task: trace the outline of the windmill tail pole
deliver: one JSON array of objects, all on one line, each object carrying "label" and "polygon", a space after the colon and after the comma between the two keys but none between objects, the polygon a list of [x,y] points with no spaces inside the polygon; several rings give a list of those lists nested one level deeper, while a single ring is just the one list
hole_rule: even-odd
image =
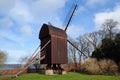
[{"label": "windmill tail pole", "polygon": [[75,6],[69,19],[64,31],[66,32],[67,29],[69,25],[74,13],[77,8],[77,3]]},{"label": "windmill tail pole", "polygon": [[40,46],[41,45],[39,45],[32,55],[27,61],[26,64],[24,64],[25,67],[27,63],[28,65],[29,63],[33,57],[34,57]]},{"label": "windmill tail pole", "polygon": [[[26,66],[23,68],[23,70],[20,71],[14,76],[17,77],[19,74],[23,73],[30,65],[36,61],[36,58],[39,53],[39,52],[36,55],[32,55],[32,57],[30,57],[32,59],[25,64]],[[51,41],[50,40],[41,48],[40,53]],[[37,61],[40,61],[45,58],[45,55],[44,55],[40,58]],[[33,54],[35,54],[37,50]],[[37,49],[39,49],[37,48]],[[27,65],[26,64],[27,64]]]},{"label": "windmill tail pole", "polygon": [[24,70],[22,70],[15,75],[15,77],[16,77],[23,72],[32,64],[35,62],[41,61],[41,60],[45,58],[45,55],[43,56],[37,60],[34,60],[30,62],[27,66],[22,69]]},{"label": "windmill tail pole", "polygon": [[81,50],[76,47],[73,43],[68,40],[67,40],[72,46],[80,52],[82,52],[80,53],[87,57]]}]

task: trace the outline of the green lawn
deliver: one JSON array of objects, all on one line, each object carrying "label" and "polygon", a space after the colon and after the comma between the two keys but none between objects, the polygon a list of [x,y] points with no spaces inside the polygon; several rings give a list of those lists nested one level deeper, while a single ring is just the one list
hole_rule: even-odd
[{"label": "green lawn", "polygon": [[120,80],[120,76],[113,76],[99,75],[90,75],[78,73],[70,72],[68,74],[64,75],[47,75],[34,73],[24,74],[16,78],[4,77],[5,78],[1,77],[0,80]]}]

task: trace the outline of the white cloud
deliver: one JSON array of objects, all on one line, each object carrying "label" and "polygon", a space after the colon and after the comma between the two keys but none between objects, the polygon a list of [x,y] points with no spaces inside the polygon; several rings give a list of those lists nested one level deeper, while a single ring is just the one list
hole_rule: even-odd
[{"label": "white cloud", "polygon": [[31,36],[32,35],[32,31],[33,32],[31,27],[27,25],[24,26],[20,28],[22,29],[20,29],[23,34],[23,35],[27,36]]},{"label": "white cloud", "polygon": [[14,7],[15,1],[16,0],[0,0],[0,14],[6,14],[7,12],[7,15],[9,11]]},{"label": "white cloud", "polygon": [[107,2],[111,0],[87,0],[86,6],[87,5],[93,7],[97,5],[103,5],[107,3]]},{"label": "white cloud", "polygon": [[13,34],[15,33],[9,30],[0,30],[0,37],[5,38],[6,38],[12,41],[17,42],[21,41],[20,36],[19,38],[17,34]]},{"label": "white cloud", "polygon": [[79,8],[78,6],[78,9],[75,14],[76,15],[83,14],[88,11],[84,6],[80,6]]},{"label": "white cloud", "polygon": [[20,47],[23,48],[25,47],[25,45],[23,41],[21,44],[20,42]]},{"label": "white cloud", "polygon": [[[2,44],[1,49],[9,50],[9,49],[13,50],[11,49],[16,49],[16,46],[21,48],[24,47],[23,45],[26,39],[25,40],[23,36],[22,38],[22,36],[17,34],[12,31],[11,31],[10,27],[9,29],[4,29],[0,30],[0,37],[1,40],[0,43],[1,46]],[[2,45],[3,44],[5,45]]]},{"label": "white cloud", "polygon": [[28,53],[26,51],[18,50],[7,50],[8,54],[8,56],[6,56],[10,58],[7,58],[7,59],[7,63],[11,64],[9,63],[15,64],[19,63],[19,59],[23,56],[28,56],[26,54]]},{"label": "white cloud", "polygon": [[53,25],[57,26],[61,26],[62,23],[59,17],[57,12],[58,12],[59,9],[64,7],[66,2],[68,1],[66,0],[40,0],[30,1],[28,5],[28,3],[25,3],[27,2],[23,0],[19,0],[17,1],[16,2],[16,3],[14,7],[10,12],[10,15],[14,21],[17,21],[15,22],[21,26],[28,25],[30,24],[28,23],[32,24],[30,23],[35,24],[39,24],[51,22]]},{"label": "white cloud", "polygon": [[39,14],[39,15],[43,14],[42,15],[46,14],[49,15],[49,13],[53,13],[54,12],[60,8],[64,7],[67,0],[36,0],[38,1],[34,2],[33,1],[32,8],[34,12]]},{"label": "white cloud", "polygon": [[[59,15],[58,17],[58,13],[59,9],[63,8],[65,5],[67,1],[68,0],[30,0],[32,1],[26,0],[0,0],[0,15],[1,17],[1,13],[5,12],[4,13],[5,19],[1,18],[0,19],[1,24],[2,22],[7,23],[6,27],[10,28],[8,29],[1,29],[0,32],[0,40],[2,40],[2,42],[0,42],[0,44],[7,43],[1,47],[0,48],[8,51],[9,55],[9,59],[11,63],[15,63],[19,57],[17,57],[25,54],[29,55],[26,52],[27,49],[32,49],[36,48],[32,46],[30,48],[27,46],[32,44],[28,44],[34,42],[35,46],[37,44],[39,44],[35,38],[29,36],[34,35],[34,37],[36,36],[36,32],[37,34],[38,37],[37,29],[38,31],[40,27],[37,26],[43,23],[43,22],[45,23],[50,22],[57,27],[61,27],[61,21]],[[36,31],[34,34],[33,32],[35,27],[36,30]],[[2,5],[1,1],[4,1],[4,4]],[[36,41],[32,41],[32,40],[36,40]],[[27,1],[30,3],[25,2]],[[32,30],[33,25],[34,27]],[[4,26],[6,24],[2,25]],[[20,49],[22,48],[23,50]],[[8,24],[9,23],[9,26]],[[12,26],[14,27],[11,27]],[[5,40],[6,39],[8,40]],[[34,48],[31,48],[32,47]],[[21,52],[22,51],[24,52]]]},{"label": "white cloud", "polygon": [[13,9],[11,9],[9,16],[19,24],[19,25],[28,23],[33,21],[33,19],[34,19],[29,10],[29,7],[23,2],[19,0],[17,0],[15,5]]},{"label": "white cloud", "polygon": [[0,28],[6,28],[4,29],[9,28],[13,26],[13,23],[10,18],[6,17],[2,17],[4,18],[0,18]]},{"label": "white cloud", "polygon": [[68,1],[66,0],[38,0],[36,1],[31,4],[31,13],[34,14],[34,17],[42,22],[42,21],[47,22],[52,21],[52,19],[54,19],[59,16],[57,14],[59,13],[57,13],[59,9],[64,7],[66,2]]},{"label": "white cloud", "polygon": [[69,38],[70,35],[70,37],[75,39],[76,38],[82,34],[84,34],[84,32],[85,32],[83,27],[75,25],[72,25],[68,27],[67,32]]},{"label": "white cloud", "polygon": [[104,23],[106,19],[112,19],[116,21],[120,22],[120,5],[117,5],[114,9],[110,11],[111,10],[107,11],[106,11],[95,14],[95,18],[94,21],[98,29],[99,26],[102,26],[100,25]]},{"label": "white cloud", "polygon": [[80,6],[79,9],[79,11],[83,11],[82,12],[86,11],[86,8],[82,6]]}]

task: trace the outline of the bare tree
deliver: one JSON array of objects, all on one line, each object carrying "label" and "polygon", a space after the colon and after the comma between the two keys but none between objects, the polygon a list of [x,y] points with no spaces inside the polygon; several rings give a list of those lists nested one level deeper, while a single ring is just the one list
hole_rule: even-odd
[{"label": "bare tree", "polygon": [[4,65],[7,58],[7,54],[5,52],[1,51],[0,52],[0,65]]},{"label": "bare tree", "polygon": [[[72,59],[72,60],[75,64],[77,61],[77,56],[76,58],[77,54],[77,51],[73,46],[69,45],[69,55]],[[77,43],[72,41],[72,42],[75,46]]]},{"label": "bare tree", "polygon": [[[68,46],[69,50],[68,48],[69,54],[69,56],[72,60],[74,64],[74,72],[77,67],[77,50],[72,46],[70,45]],[[71,39],[69,40],[77,47],[78,47],[77,42],[75,40]]]},{"label": "bare tree", "polygon": [[[103,30],[99,30],[99,31],[94,32],[87,34],[86,34],[82,36],[80,36],[77,38],[79,46],[78,47],[83,53],[87,55],[88,59],[89,58],[94,50],[100,47],[102,39],[104,39],[104,38],[106,35],[104,31]],[[79,55],[81,60],[79,61],[83,60],[84,62],[86,58],[86,56],[82,56],[82,55],[80,52]]]},{"label": "bare tree", "polygon": [[104,31],[102,30],[101,30],[87,34],[85,34],[85,38],[88,42],[89,43],[91,44],[91,47],[93,47],[93,50],[98,48],[100,46],[101,42],[101,41],[105,36],[106,35]]},{"label": "bare tree", "polygon": [[78,53],[79,55],[79,62],[83,61],[82,60],[82,54],[83,53],[86,54],[87,54],[88,58],[90,56],[90,52],[89,49],[90,51],[89,47],[89,43],[85,40],[84,36],[80,36],[77,38],[78,44],[78,48],[79,48],[82,53]]},{"label": "bare tree", "polygon": [[28,56],[23,56],[19,58],[19,61],[22,66],[27,62],[28,58]]},{"label": "bare tree", "polygon": [[98,39],[97,36],[97,32],[93,32],[85,35],[86,39],[89,43],[91,43],[95,50],[97,47],[97,43]]},{"label": "bare tree", "polygon": [[113,38],[114,34],[114,29],[117,27],[118,23],[119,22],[112,20],[114,19],[108,19],[102,24],[102,28],[101,26],[102,30],[104,30],[106,32],[109,38]]}]

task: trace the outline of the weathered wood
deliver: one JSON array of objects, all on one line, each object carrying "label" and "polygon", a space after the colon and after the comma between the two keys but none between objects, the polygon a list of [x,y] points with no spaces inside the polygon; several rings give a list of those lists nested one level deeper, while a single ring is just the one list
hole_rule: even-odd
[{"label": "weathered wood", "polygon": [[41,59],[41,64],[66,64],[68,62],[67,51],[67,36],[64,30],[57,28],[51,25],[43,24],[42,28],[41,29],[39,34],[39,38],[41,41],[41,47],[49,40],[51,40],[51,43],[45,47],[42,51],[41,57],[44,53],[46,57],[46,58],[42,60]]}]

